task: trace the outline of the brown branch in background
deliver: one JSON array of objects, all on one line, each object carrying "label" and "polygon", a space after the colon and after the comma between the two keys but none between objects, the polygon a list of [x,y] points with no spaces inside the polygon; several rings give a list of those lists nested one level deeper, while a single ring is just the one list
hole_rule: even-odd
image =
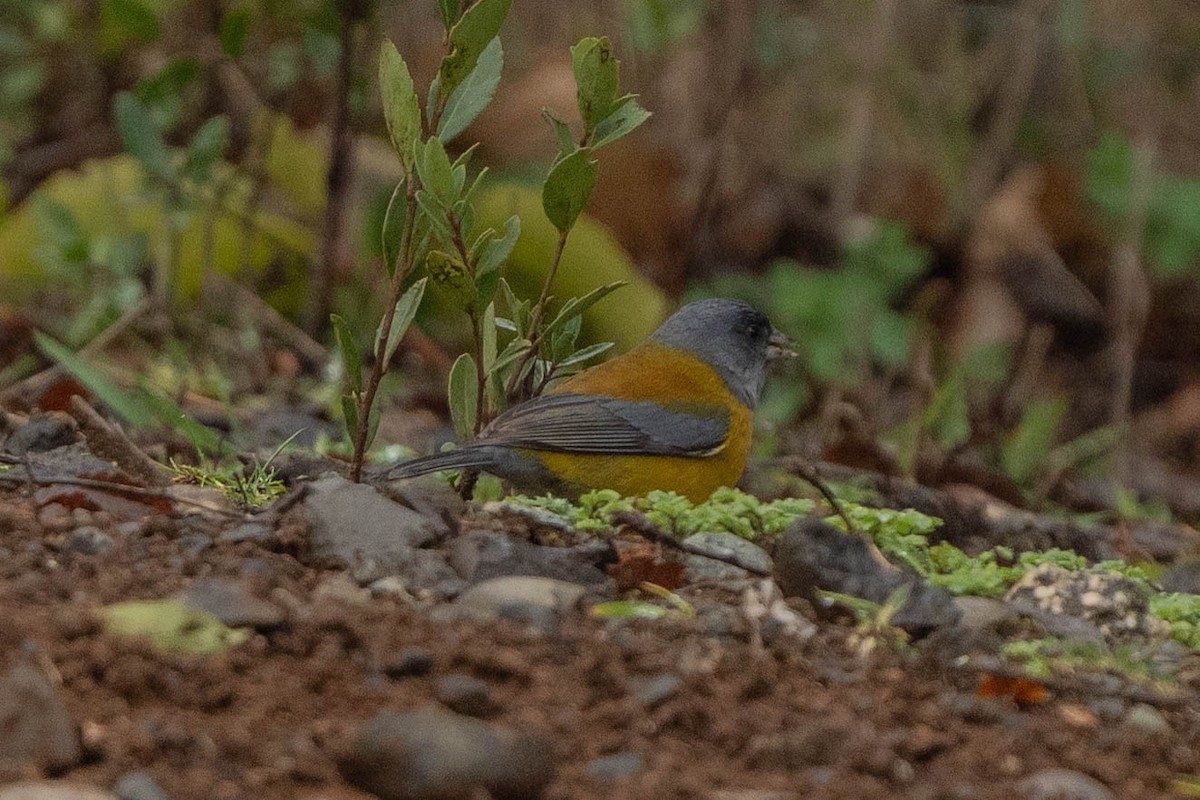
[{"label": "brown branch in background", "polygon": [[882,69],[891,47],[898,0],[877,0],[869,34],[862,39],[863,49],[860,55],[862,70],[861,78],[851,94],[847,105],[849,120],[844,136],[845,156],[841,164],[838,176],[832,188],[830,208],[836,230],[841,234],[854,211],[865,165],[867,160],[873,127],[873,115]]},{"label": "brown branch in background", "polygon": [[[98,334],[78,351],[79,357],[86,359],[93,357],[114,341],[145,314],[152,307],[152,301],[148,298],[144,298],[139,304],[123,313],[118,319]],[[61,366],[55,365],[24,379],[0,392],[0,405],[19,399],[38,398],[56,381],[61,379],[66,373]]]},{"label": "brown branch in background", "polygon": [[223,307],[238,306],[247,314],[251,323],[256,329],[270,332],[284,344],[296,352],[309,368],[316,368],[328,361],[327,349],[292,323],[255,293],[243,285],[216,273],[210,286],[205,288]]},{"label": "brown branch in background", "polygon": [[14,474],[0,471],[0,483],[39,485],[46,486],[72,486],[103,491],[114,495],[154,500],[162,500],[177,504],[192,506],[207,512],[234,518],[244,518],[246,514],[212,505],[212,503],[176,495],[168,489],[140,487],[111,481],[67,476],[49,475],[45,476],[35,475],[29,464],[21,462],[18,466],[24,470],[24,474]]},{"label": "brown branch in background", "polygon": [[350,125],[349,99],[353,86],[355,58],[355,24],[353,3],[339,3],[341,18],[337,83],[334,89],[335,106],[329,145],[329,164],[326,179],[326,203],[320,243],[310,267],[307,300],[302,316],[302,327],[311,334],[317,334],[327,326],[336,271],[343,244],[345,211],[352,174],[352,149],[354,140]]},{"label": "brown branch in background", "polygon": [[[549,299],[554,279],[564,251],[569,231],[560,231],[552,261],[549,267],[539,299],[532,309],[532,317],[529,325],[530,345],[515,367],[505,394],[513,401],[521,377],[529,363],[537,357],[541,342],[541,337],[538,329],[544,316],[544,309]],[[528,399],[532,390],[532,376],[527,382],[528,389],[520,399]]]},{"label": "brown branch in background", "polygon": [[618,526],[627,526],[652,542],[687,554],[699,556],[734,566],[761,577],[771,577],[772,572],[745,562],[736,556],[721,554],[681,541],[665,531],[642,514],[630,511],[620,511],[612,515],[612,524]]},{"label": "brown branch in background", "polygon": [[1131,422],[1130,407],[1136,353],[1144,331],[1150,300],[1150,288],[1141,261],[1141,246],[1153,184],[1154,166],[1157,148],[1155,135],[1147,133],[1138,138],[1134,145],[1133,161],[1128,214],[1109,269],[1108,284],[1110,327],[1112,332],[1111,355],[1113,363],[1114,379],[1110,417],[1118,436],[1118,443],[1113,454],[1112,477],[1120,485],[1127,485],[1130,477]]},{"label": "brown branch in background", "polygon": [[990,126],[971,163],[960,201],[951,211],[945,223],[948,232],[954,232],[974,219],[984,202],[993,192],[1007,160],[1012,154],[1020,121],[1032,90],[1035,77],[1041,40],[1042,19],[1049,5],[1049,0],[1022,0],[1015,11],[1012,34],[1012,56],[1009,62],[1009,78],[1005,83]]},{"label": "brown branch in background", "polygon": [[129,475],[152,487],[169,485],[171,481],[159,464],[138,447],[118,425],[107,422],[93,407],[77,395],[70,398],[70,413],[79,426],[80,432],[87,441],[89,450],[98,457],[111,461]]}]

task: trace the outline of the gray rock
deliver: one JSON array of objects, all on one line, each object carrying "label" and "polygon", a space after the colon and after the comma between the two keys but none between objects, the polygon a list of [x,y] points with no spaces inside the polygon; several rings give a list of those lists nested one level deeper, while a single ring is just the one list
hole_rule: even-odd
[{"label": "gray rock", "polygon": [[26,781],[0,786],[0,800],[118,800],[117,796],[100,788],[61,781]]},{"label": "gray rock", "polygon": [[610,585],[610,579],[599,566],[611,553],[609,546],[602,542],[572,547],[553,547],[537,545],[503,533],[482,531],[467,534],[456,538],[450,547],[449,558],[451,566],[469,583],[476,583],[493,578],[517,575],[548,577],[586,585]]},{"label": "gray rock", "polygon": [[489,685],[485,681],[466,674],[453,673],[440,678],[435,687],[435,698],[452,711],[472,717],[485,717],[495,712],[496,706],[491,697]]},{"label": "gray rock", "polygon": [[1137,703],[1130,708],[1123,720],[1123,724],[1139,731],[1144,734],[1168,736],[1173,732],[1170,724],[1159,710],[1146,703]]},{"label": "gray rock", "polygon": [[1017,783],[1014,795],[1029,800],[1115,800],[1115,796],[1106,786],[1095,779],[1076,771],[1059,768],[1047,768],[1031,774]]},{"label": "gray rock", "polygon": [[169,800],[168,796],[158,785],[153,776],[146,772],[130,772],[123,776],[118,782],[114,790],[120,800]]},{"label": "gray rock", "polygon": [[80,760],[82,752],[76,726],[54,686],[42,671],[29,662],[22,660],[14,664],[0,680],[0,774],[20,772],[27,768],[62,770],[72,766]]},{"label": "gray rock", "polygon": [[486,621],[504,617],[525,620],[540,624],[550,624],[576,607],[586,591],[584,586],[550,578],[530,576],[512,576],[496,578],[474,585],[461,594],[449,608],[454,612],[451,616]]},{"label": "gray rock", "polygon": [[179,597],[190,608],[206,611],[212,614],[224,624],[230,627],[250,627],[262,630],[269,630],[279,626],[287,619],[284,611],[274,604],[256,597],[241,585],[219,578],[195,580]]},{"label": "gray rock", "polygon": [[248,541],[259,543],[270,541],[274,535],[273,527],[262,521],[252,520],[241,523],[222,532],[220,538],[223,541],[234,543]]},{"label": "gray rock", "polygon": [[960,612],[959,625],[972,631],[993,630],[1005,622],[1014,621],[1018,618],[1017,614],[1003,602],[993,598],[970,596],[959,596],[953,598],[953,602]]},{"label": "gray rock", "polygon": [[909,586],[908,599],[892,618],[891,624],[915,634],[924,634],[938,627],[955,624],[961,615],[947,592],[924,581],[913,574],[880,563],[861,537],[844,533],[821,521],[810,518],[802,518],[795,521],[780,538],[775,553],[775,578],[785,597],[801,596],[820,602],[816,594],[817,588],[850,595],[879,604],[885,603],[901,586]]},{"label": "gray rock", "polygon": [[62,412],[34,413],[27,421],[4,441],[2,452],[15,456],[24,456],[30,453],[45,452],[72,444],[78,439],[77,426],[70,416]]},{"label": "gray rock", "polygon": [[433,655],[428,649],[417,646],[412,646],[404,648],[385,659],[381,666],[384,673],[390,678],[417,677],[428,674],[432,670],[434,662]]},{"label": "gray rock", "polygon": [[443,553],[434,550],[414,549],[400,567],[399,574],[409,591],[417,590],[426,591],[443,598],[449,599],[458,596],[468,585],[451,566]]},{"label": "gray rock", "polygon": [[208,549],[213,546],[212,538],[203,533],[187,533],[177,538],[176,542],[180,550],[184,553],[191,555],[196,555]]},{"label": "gray rock", "polygon": [[113,539],[108,535],[95,526],[86,525],[74,529],[70,536],[69,544],[72,550],[84,555],[101,555],[111,552],[114,546]]},{"label": "gray rock", "polygon": [[1163,620],[1147,612],[1148,598],[1140,585],[1118,573],[1087,570],[1071,571],[1053,564],[1042,564],[1027,573],[1010,588],[1005,600],[1012,604],[1030,606],[1061,618],[1080,620],[1098,629],[1111,644],[1135,638],[1167,638],[1170,632],[1169,625]]},{"label": "gray rock", "polygon": [[[727,532],[696,533],[683,540],[683,544],[726,558],[734,558],[739,562],[763,571],[768,572],[773,568],[772,559],[764,549],[742,537]],[[747,577],[750,573],[734,565],[688,553],[683,559],[690,577],[694,579],[722,579]]]},{"label": "gray rock", "polygon": [[654,708],[670,699],[679,693],[684,685],[683,680],[676,675],[667,673],[644,678],[634,678],[629,681],[630,690],[635,700],[640,704],[648,708]]},{"label": "gray rock", "polygon": [[586,773],[592,779],[602,783],[613,783],[630,777],[644,767],[644,757],[639,753],[626,751],[599,757],[591,760],[586,766]]},{"label": "gray rock", "polygon": [[1163,591],[1193,594],[1200,594],[1200,559],[1193,556],[1179,561],[1166,570],[1160,581]]},{"label": "gray rock", "polygon": [[499,729],[471,718],[434,710],[424,710],[402,713],[384,709],[363,725],[353,747],[339,758],[339,768],[350,783],[385,800],[464,800],[483,787],[497,800],[515,800],[539,797],[556,772],[552,743],[542,737],[528,732]]},{"label": "gray rock", "polygon": [[402,573],[404,566],[412,560],[415,549],[431,543],[445,529],[442,522],[422,515],[387,499],[371,486],[353,483],[335,475],[326,475],[310,484],[310,492],[303,505],[311,528],[310,554],[316,560],[330,560],[349,568],[356,580],[364,585],[385,576]]}]

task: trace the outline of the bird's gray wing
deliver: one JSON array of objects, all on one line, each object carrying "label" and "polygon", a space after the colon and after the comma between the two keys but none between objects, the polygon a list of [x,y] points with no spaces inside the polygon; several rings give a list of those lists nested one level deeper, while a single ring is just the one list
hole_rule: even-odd
[{"label": "bird's gray wing", "polygon": [[717,404],[699,404],[666,408],[656,403],[589,395],[559,394],[543,396],[510,409],[492,422],[479,438],[485,442],[553,452],[635,455],[640,454],[698,457],[710,454],[721,447],[729,431],[730,421],[729,410]]}]

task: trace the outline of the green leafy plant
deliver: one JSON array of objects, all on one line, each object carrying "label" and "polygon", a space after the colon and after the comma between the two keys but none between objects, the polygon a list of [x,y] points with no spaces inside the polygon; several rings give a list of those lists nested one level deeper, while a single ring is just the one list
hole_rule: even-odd
[{"label": "green leafy plant", "polygon": [[596,490],[582,495],[576,504],[562,498],[547,496],[533,498],[517,495],[505,500],[512,505],[542,509],[556,515],[580,531],[610,531],[612,515],[622,511],[637,511],[672,534],[682,537],[701,532],[730,532],[747,539],[778,535],[796,518],[810,513],[815,505],[810,499],[791,498],[765,502],[736,489],[725,487],[717,490],[704,503],[696,504],[673,492],[652,491],[643,498],[624,498],[612,490]]},{"label": "green leafy plant", "polygon": [[[380,94],[389,137],[405,176],[393,192],[383,219],[381,241],[391,280],[390,295],[375,336],[369,377],[363,380],[363,359],[347,322],[335,316],[333,320],[346,371],[346,392],[341,402],[347,430],[353,443],[352,478],[360,479],[365,452],[374,436],[378,412],[374,405],[380,381],[429,284],[449,298],[470,320],[473,349],[456,359],[449,378],[449,406],[456,431],[463,439],[479,432],[487,420],[510,403],[538,394],[556,377],[567,374],[608,349],[602,344],[576,348],[583,311],[622,285],[614,282],[567,302],[550,314],[551,290],[567,239],[593,190],[598,172],[594,152],[634,130],[650,116],[630,94],[619,95],[619,65],[606,38],[584,38],[571,51],[582,131],[577,133],[551,112],[545,112],[560,146],[542,187],[542,210],[559,235],[540,295],[533,301],[518,299],[500,274],[520,235],[520,218],[511,215],[501,229],[477,226],[474,200],[487,168],[470,175],[473,146],[452,159],[446,148],[491,101],[504,63],[499,34],[511,0],[480,0],[472,4],[438,3],[447,45],[440,66],[422,104],[404,59],[389,41],[382,44],[379,62]],[[423,267],[427,275],[408,285],[415,270]],[[507,316],[498,315],[497,300],[503,303]]]}]

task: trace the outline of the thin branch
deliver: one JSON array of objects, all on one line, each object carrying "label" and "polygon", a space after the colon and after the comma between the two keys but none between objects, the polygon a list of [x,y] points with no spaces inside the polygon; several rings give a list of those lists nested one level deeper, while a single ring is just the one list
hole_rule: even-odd
[{"label": "thin branch", "polygon": [[690,545],[676,538],[662,529],[645,516],[639,513],[630,511],[621,511],[612,515],[612,523],[629,527],[650,541],[687,554],[699,556],[734,566],[761,577],[771,577],[772,572],[746,562],[735,555],[727,555],[716,553],[695,545]]},{"label": "thin branch", "polygon": [[407,178],[406,199],[406,216],[388,298],[376,343],[375,356],[367,386],[358,406],[358,424],[355,432],[354,451],[351,469],[351,480],[358,483],[361,479],[369,428],[369,418],[381,380],[387,368],[386,349],[394,321],[397,304],[403,290],[404,282],[413,262],[411,251],[417,204],[415,199],[419,182],[415,172]]},{"label": "thin branch", "polygon": [[1131,421],[1130,406],[1137,348],[1143,335],[1150,299],[1148,282],[1141,261],[1141,245],[1153,186],[1154,168],[1157,147],[1153,134],[1145,134],[1134,146],[1128,215],[1109,270],[1110,326],[1113,333],[1111,351],[1114,373],[1112,403],[1110,407],[1111,422],[1118,435],[1118,443],[1113,455],[1113,477],[1120,485],[1127,485],[1130,477]]},{"label": "thin branch", "polygon": [[175,495],[166,489],[139,487],[115,482],[66,476],[36,476],[27,464],[22,464],[25,474],[21,475],[0,472],[0,483],[21,484],[30,484],[44,486],[59,485],[93,489],[117,495],[124,495],[139,498],[164,500],[174,503],[193,506],[206,511],[234,518],[244,518],[244,513],[213,506],[209,503]]},{"label": "thin branch", "polygon": [[530,337],[530,345],[512,373],[506,393],[511,400],[516,391],[522,374],[539,351],[542,337],[538,329],[544,316],[544,309],[548,301],[555,276],[563,255],[569,232],[569,230],[560,232],[555,251],[539,298],[533,309],[529,327]]},{"label": "thin branch", "polygon": [[348,9],[351,4],[340,4],[343,8],[339,38],[340,47],[337,84],[334,91],[336,100],[329,151],[329,166],[326,178],[326,202],[321,241],[316,262],[311,266],[308,299],[303,318],[304,328],[311,333],[318,331],[325,325],[328,317],[333,278],[342,246],[345,208],[351,182],[353,137],[350,128],[349,97],[353,88],[354,70],[354,18]]}]

